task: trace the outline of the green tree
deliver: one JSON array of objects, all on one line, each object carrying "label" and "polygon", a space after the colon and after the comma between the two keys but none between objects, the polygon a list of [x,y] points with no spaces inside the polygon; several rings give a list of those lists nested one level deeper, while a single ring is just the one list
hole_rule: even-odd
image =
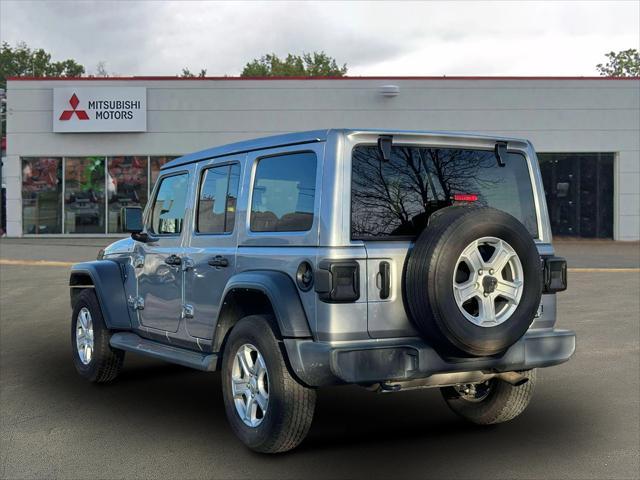
[{"label": "green tree", "polygon": [[[8,77],[19,77],[23,76],[44,77],[80,77],[85,71],[84,67],[71,59],[55,62],[51,61],[51,54],[47,53],[44,49],[30,49],[25,42],[21,42],[12,47],[8,42],[2,42],[0,49],[0,88],[6,89],[6,82]],[[0,105],[0,116],[2,116],[0,136],[5,136],[6,127],[4,105]]]},{"label": "green tree", "polygon": [[[195,74],[190,71],[190,69],[186,67],[182,69],[182,74],[181,72],[180,77],[185,78],[195,78],[196,76]],[[205,69],[201,69],[197,76],[198,78],[202,78],[206,77],[207,70]]]},{"label": "green tree", "polygon": [[288,54],[286,58],[280,59],[275,53],[267,54],[246,64],[241,74],[241,77],[272,77],[282,76],[319,77],[343,77],[347,72],[347,65],[338,66],[336,60],[323,52],[315,52],[299,55]]},{"label": "green tree", "polygon": [[51,54],[42,49],[32,49],[23,42],[18,43],[14,48],[9,43],[3,42],[0,48],[0,88],[6,88],[6,78],[14,76],[18,77],[22,76],[45,77],[53,76],[58,77],[78,77],[85,73],[85,68],[74,60],[70,59],[55,62],[51,60]]},{"label": "green tree", "polygon": [[610,52],[604,55],[607,57],[608,61],[605,65],[601,64],[595,65],[600,74],[604,76],[632,77],[636,77],[640,76],[640,55],[637,49],[629,49],[618,52]]}]

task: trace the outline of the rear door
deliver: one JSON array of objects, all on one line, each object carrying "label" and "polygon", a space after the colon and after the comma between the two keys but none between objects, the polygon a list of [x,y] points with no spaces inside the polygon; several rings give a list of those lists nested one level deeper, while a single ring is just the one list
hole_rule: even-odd
[{"label": "rear door", "polygon": [[427,226],[429,216],[437,210],[464,200],[504,210],[517,218],[537,237],[537,219],[530,175],[526,157],[517,153],[509,153],[502,167],[498,164],[493,151],[461,148],[431,148],[427,146],[393,145],[390,161],[382,161],[375,145],[356,145],[352,157],[351,239],[363,241],[367,252],[368,327],[370,336],[377,338],[416,335],[416,331],[409,320],[405,310],[402,295],[403,268],[413,241]]},{"label": "rear door", "polygon": [[217,319],[224,289],[236,268],[237,229],[235,227],[238,202],[242,158],[211,161],[203,165],[199,173],[199,185],[190,240],[185,250],[186,273],[185,278],[185,295],[184,316],[189,335],[205,339],[212,339],[214,324]]}]

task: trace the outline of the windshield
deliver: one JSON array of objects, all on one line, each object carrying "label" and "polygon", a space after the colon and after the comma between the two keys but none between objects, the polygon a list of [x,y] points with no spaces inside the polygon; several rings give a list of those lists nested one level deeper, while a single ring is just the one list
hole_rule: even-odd
[{"label": "windshield", "polygon": [[390,161],[382,161],[377,146],[362,145],[354,147],[352,162],[351,239],[378,240],[417,236],[426,226],[429,216],[435,211],[453,204],[460,195],[470,195],[475,204],[500,209],[512,215],[525,225],[534,237],[538,236],[535,205],[527,163],[523,155],[509,152],[504,160],[504,166],[499,166],[493,151],[449,148],[434,148],[411,146],[393,146]]}]

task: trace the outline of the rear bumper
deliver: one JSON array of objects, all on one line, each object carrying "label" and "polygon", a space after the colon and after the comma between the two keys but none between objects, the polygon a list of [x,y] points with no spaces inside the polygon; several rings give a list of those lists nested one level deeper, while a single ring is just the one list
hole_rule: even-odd
[{"label": "rear bumper", "polygon": [[305,339],[285,339],[284,343],[293,372],[304,383],[311,386],[319,386],[344,383],[370,383],[418,379],[441,373],[472,372],[505,372],[552,366],[566,362],[575,352],[575,333],[569,330],[538,329],[531,330],[500,357],[458,358],[442,358],[435,350],[419,338],[403,338],[349,342],[321,342]]}]

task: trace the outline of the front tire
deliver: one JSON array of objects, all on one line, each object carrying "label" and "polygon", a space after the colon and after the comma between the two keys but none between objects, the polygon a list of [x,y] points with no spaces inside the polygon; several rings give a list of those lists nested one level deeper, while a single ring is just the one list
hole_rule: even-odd
[{"label": "front tire", "polygon": [[254,315],[241,319],[231,332],[224,348],[222,370],[222,388],[226,414],[233,431],[247,447],[255,451],[265,453],[279,453],[293,449],[303,441],[307,434],[312,422],[316,398],[316,391],[300,384],[289,372],[272,326],[273,317]]},{"label": "front tire", "polygon": [[479,425],[488,425],[501,423],[509,421],[521,414],[529,404],[534,391],[537,379],[537,371],[533,369],[522,373],[528,380],[525,384],[516,386],[495,378],[483,384],[440,388],[448,406],[458,415],[466,420]]},{"label": "front tire", "polygon": [[71,342],[73,361],[77,371],[81,376],[91,382],[98,383],[104,383],[112,381],[119,375],[123,364],[124,356],[124,351],[112,348],[109,343],[111,335],[105,324],[97,298],[93,289],[84,289],[78,296],[74,304],[71,326]]}]

